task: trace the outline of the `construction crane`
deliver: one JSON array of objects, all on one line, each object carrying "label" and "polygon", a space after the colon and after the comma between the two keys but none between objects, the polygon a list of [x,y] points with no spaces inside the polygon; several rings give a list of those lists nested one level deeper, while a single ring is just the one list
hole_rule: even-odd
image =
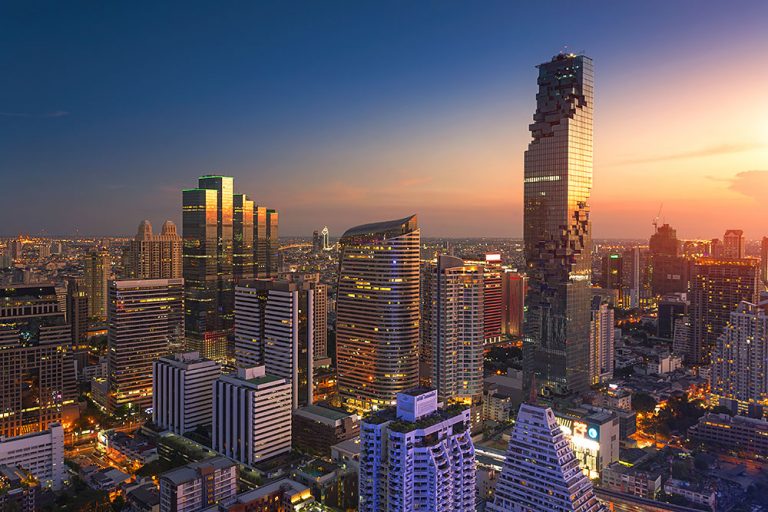
[{"label": "construction crane", "polygon": [[658,212],[655,218],[653,219],[652,224],[654,227],[654,232],[658,232],[658,222],[661,216],[662,211],[663,207],[663,201],[660,205]]}]

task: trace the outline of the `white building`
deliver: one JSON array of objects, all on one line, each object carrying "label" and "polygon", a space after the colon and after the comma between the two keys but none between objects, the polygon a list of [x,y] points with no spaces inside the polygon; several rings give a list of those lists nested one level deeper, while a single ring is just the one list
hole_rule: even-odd
[{"label": "white building", "polygon": [[58,423],[51,423],[48,430],[10,438],[0,436],[0,465],[17,466],[31,473],[40,481],[43,486],[58,490],[62,487],[66,472],[64,464],[64,434],[63,427]]},{"label": "white building", "polygon": [[[293,409],[313,404],[313,385],[314,345],[316,322],[315,316],[320,311],[315,309],[319,283],[313,281],[280,279],[276,280],[257,280],[243,283],[235,289],[235,344],[236,366],[246,368],[264,364],[268,373],[283,378],[291,384]],[[326,324],[327,320],[323,319],[322,324]],[[327,293],[323,285],[322,292]]]},{"label": "white building", "polygon": [[614,348],[615,344],[614,311],[601,297],[593,297],[592,309],[590,325],[590,384],[594,385],[603,383],[613,378],[614,366]]},{"label": "white building", "polygon": [[424,296],[427,300],[422,335],[431,352],[429,364],[431,375],[431,385],[436,388],[440,402],[456,401],[470,405],[481,403],[483,388],[484,296],[484,267],[477,265],[467,264],[460,258],[440,254],[436,263],[426,266],[424,280]]},{"label": "white building", "polygon": [[719,399],[723,404],[734,403],[744,412],[750,404],[768,404],[768,300],[764,300],[758,305],[742,301],[735,311],[731,312],[729,321],[718,340],[712,355],[711,391],[714,398]]},{"label": "white building", "polygon": [[232,461],[224,457],[217,457],[183,466],[160,475],[160,512],[198,512],[204,508],[225,500],[232,499],[237,495],[238,485],[238,474],[237,465]]},{"label": "white building", "polygon": [[605,510],[594,496],[591,482],[581,469],[576,457],[550,408],[522,403],[519,411],[502,472],[496,485],[494,502],[486,509],[493,512],[551,512],[556,510],[574,512],[601,512]]},{"label": "white building", "polygon": [[291,384],[281,378],[266,374],[264,366],[249,368],[240,368],[233,374],[221,376],[214,385],[213,434],[213,449],[226,456],[250,465],[290,451],[291,447],[292,410],[291,399]]},{"label": "white building", "polygon": [[359,493],[360,497],[359,508],[360,512],[407,512],[415,510],[438,510],[444,512],[461,512],[475,509],[476,460],[470,429],[470,410],[464,406],[457,405],[443,409],[438,408],[437,391],[424,388],[418,388],[397,394],[397,406],[375,413],[363,421],[360,440]]},{"label": "white building", "polygon": [[194,430],[200,426],[210,425],[212,420],[213,384],[221,373],[220,365],[214,361],[200,357],[198,352],[188,352],[161,358],[153,363],[153,423],[180,435]]}]

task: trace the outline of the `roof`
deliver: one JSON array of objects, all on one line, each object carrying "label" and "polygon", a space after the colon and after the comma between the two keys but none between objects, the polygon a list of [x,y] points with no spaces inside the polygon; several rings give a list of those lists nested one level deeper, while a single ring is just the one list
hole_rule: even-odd
[{"label": "roof", "polygon": [[412,232],[417,229],[417,217],[414,213],[413,215],[400,219],[385,221],[374,223],[366,224],[354,227],[347,230],[342,237],[343,238],[355,236],[374,235],[398,236]]},{"label": "roof", "polygon": [[200,475],[199,469],[209,467],[218,470],[224,469],[237,465],[233,461],[225,457],[214,457],[198,462],[189,464],[172,470],[160,475],[160,477],[168,480],[177,485],[183,484],[198,478]]},{"label": "roof", "polygon": [[318,416],[335,422],[353,416],[353,415],[343,410],[314,405],[309,405],[296,410],[295,414],[314,416]]}]

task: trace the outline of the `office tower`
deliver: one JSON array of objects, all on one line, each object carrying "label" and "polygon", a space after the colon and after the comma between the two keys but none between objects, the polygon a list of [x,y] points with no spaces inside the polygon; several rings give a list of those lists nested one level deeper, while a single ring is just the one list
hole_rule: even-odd
[{"label": "office tower", "polygon": [[685,258],[679,256],[679,244],[676,234],[676,230],[667,224],[663,224],[651,237],[649,243],[649,249],[651,272],[651,283],[652,293],[657,297],[672,293],[683,293],[687,291],[689,278],[688,273],[688,264]]},{"label": "office tower", "polygon": [[153,362],[152,381],[153,396],[152,394],[153,421],[156,425],[180,435],[193,431],[199,427],[212,425],[213,384],[221,374],[221,366],[214,361],[202,358],[195,352],[186,352],[163,357]]},{"label": "office tower", "polygon": [[663,298],[658,304],[657,327],[657,335],[659,338],[672,340],[674,336],[675,324],[676,320],[686,315],[688,311],[688,302],[680,296],[671,295]]},{"label": "office tower", "polygon": [[249,466],[291,451],[291,437],[292,385],[281,378],[266,374],[264,366],[249,368],[239,368],[236,373],[221,376],[214,385],[213,436],[213,450]]},{"label": "office tower", "polygon": [[761,278],[765,289],[768,289],[768,237],[763,237],[761,243]]},{"label": "office tower", "polygon": [[614,321],[614,311],[605,300],[597,296],[592,298],[592,307],[590,327],[590,385],[602,384],[613,378],[614,364],[614,346],[615,342]]},{"label": "office tower", "polygon": [[690,359],[690,355],[692,352],[692,328],[689,314],[685,314],[674,320],[674,324],[672,349],[674,354],[679,355],[687,360]]},{"label": "office tower", "polygon": [[89,315],[88,307],[89,299],[83,285],[82,280],[70,279],[67,284],[67,314],[68,320],[71,330],[71,340],[73,347],[81,347],[87,344],[88,317]]},{"label": "office tower", "polygon": [[418,356],[419,331],[420,237],[416,214],[402,219],[358,226],[346,231],[339,242],[341,249],[337,296],[337,361],[339,394],[345,407],[356,412],[364,412],[393,405],[397,393],[417,386],[419,377]]},{"label": "office tower", "polygon": [[724,247],[723,243],[720,239],[716,238],[712,239],[710,243],[708,255],[713,258],[722,258],[724,254]]},{"label": "office tower", "polygon": [[198,188],[183,190],[183,269],[185,284],[185,326],[188,347],[200,353],[203,357],[223,362],[227,361],[229,354],[228,337],[231,333],[233,324],[234,287],[233,264],[233,204],[233,178],[221,176],[201,176],[198,181]]},{"label": "office tower", "polygon": [[723,252],[722,257],[729,259],[738,259],[746,257],[746,241],[743,235],[743,230],[727,230],[724,235],[723,242]]},{"label": "office tower", "polygon": [[741,302],[735,311],[731,312],[729,321],[718,338],[712,356],[711,393],[715,399],[720,399],[722,406],[726,403],[735,403],[744,413],[752,405],[764,405],[768,403],[768,297],[762,297],[762,302],[758,304],[747,302]]},{"label": "office tower", "polygon": [[496,485],[494,503],[487,508],[492,512],[551,512],[556,510],[574,512],[602,512],[606,509],[595,498],[591,482],[582,471],[573,450],[556,420],[554,413],[550,408],[528,404],[521,404],[513,431],[503,468]]},{"label": "office tower", "polygon": [[283,378],[291,384],[293,409],[313,403],[313,378],[314,352],[313,346],[315,322],[314,302],[317,283],[310,281],[269,280],[265,279],[239,283],[235,290],[235,347],[236,365],[244,369],[264,363],[268,374]]},{"label": "office tower", "polygon": [[281,272],[278,279],[299,283],[314,283],[309,287],[314,291],[313,306],[314,327],[313,332],[313,345],[314,359],[316,364],[320,360],[328,357],[327,341],[328,337],[328,315],[329,301],[328,294],[329,286],[320,282],[320,274],[315,272]]},{"label": "office tower", "polygon": [[612,289],[621,290],[623,282],[622,279],[623,275],[623,262],[621,254],[617,253],[611,253],[603,256],[601,263],[601,277],[599,283],[600,287],[606,289]]},{"label": "office tower", "polygon": [[523,336],[523,330],[525,299],[527,291],[527,277],[519,273],[511,271],[506,271],[502,276],[503,314],[502,333],[509,337],[517,338]]},{"label": "office tower", "polygon": [[136,235],[127,248],[125,256],[126,277],[136,279],[162,279],[181,278],[183,274],[182,263],[182,239],[178,234],[175,224],[169,220],[164,223],[160,234],[154,234],[149,220],[143,220],[140,224]]},{"label": "office tower", "polygon": [[279,271],[278,264],[278,252],[279,248],[278,231],[278,213],[276,210],[260,206],[254,208],[254,233],[256,277],[263,278],[275,277]]},{"label": "office tower", "polygon": [[255,278],[254,254],[254,202],[248,198],[245,194],[234,194],[233,199],[234,210],[233,219],[233,271],[235,283],[246,280]]},{"label": "office tower", "polygon": [[711,353],[717,339],[728,322],[730,314],[742,300],[756,304],[759,292],[758,285],[759,262],[755,259],[727,259],[701,258],[695,263],[690,295],[691,344],[689,352],[683,355],[688,363],[708,365],[711,361]]},{"label": "office tower", "polygon": [[483,298],[483,325],[485,342],[494,342],[501,341],[503,314],[503,302],[502,275],[504,271],[501,266],[501,258],[500,254],[486,254],[484,260],[483,267],[483,281],[484,285]]},{"label": "office tower", "polygon": [[461,258],[441,254],[435,263],[427,266],[424,284],[429,290],[430,301],[425,305],[429,329],[425,334],[427,345],[431,347],[432,359],[429,365],[431,372],[431,385],[437,389],[439,399],[442,403],[457,402],[469,405],[476,405],[481,401],[483,381],[484,301],[484,271],[482,266],[465,263]]},{"label": "office tower", "polygon": [[0,435],[0,465],[19,466],[30,472],[44,487],[54,490],[60,490],[67,474],[67,470],[64,464],[64,430],[60,423],[53,422],[42,430],[15,437],[6,438]]},{"label": "office tower", "polygon": [[72,405],[76,396],[75,374],[70,342],[71,336],[70,328],[60,307],[55,287],[49,284],[36,285],[14,285],[0,288],[0,436],[17,436],[46,429],[50,423],[61,421],[63,407]]},{"label": "office tower", "polygon": [[238,491],[238,468],[234,462],[224,457],[214,457],[179,467],[160,475],[160,512],[198,512],[224,501],[235,498]]},{"label": "office tower", "polygon": [[650,237],[649,244],[649,250],[653,255],[660,254],[676,256],[679,254],[679,243],[676,234],[676,230],[666,223],[657,228],[654,234]]},{"label": "office tower", "polygon": [[152,370],[154,361],[182,347],[184,338],[184,279],[152,279],[148,280],[122,280],[110,282],[109,293],[108,348],[109,353],[108,368],[109,409],[113,412],[121,406],[143,410],[152,406],[153,381]]},{"label": "office tower", "polygon": [[461,512],[475,509],[475,495],[476,467],[474,446],[471,439],[469,410],[461,406],[454,406],[443,409],[438,407],[437,391],[423,388],[417,388],[397,394],[396,407],[382,410],[363,420],[360,439],[359,495],[359,511],[364,512],[386,511],[403,512],[418,510],[429,510],[449,512]]},{"label": "office tower", "polygon": [[89,316],[97,321],[102,322],[106,320],[107,316],[107,292],[108,282],[111,272],[111,263],[109,253],[105,250],[93,251],[86,256],[84,267],[84,281],[85,291],[88,297],[89,311]]},{"label": "office tower", "polygon": [[524,173],[524,238],[527,273],[529,279],[524,344],[524,363],[527,376],[535,374],[545,393],[564,394],[586,391],[589,386],[589,330],[591,291],[591,227],[588,204],[592,182],[593,65],[589,57],[561,53],[539,67],[537,106],[530,129],[533,139],[525,152]]},{"label": "office tower", "polygon": [[329,230],[327,226],[326,226],[322,229],[321,233],[322,241],[322,249],[325,250],[329,250],[331,249],[331,245],[329,239]]},{"label": "office tower", "polygon": [[322,249],[322,240],[320,236],[320,234],[318,230],[314,230],[313,233],[312,244],[313,252],[317,253],[321,251]]},{"label": "office tower", "polygon": [[648,305],[652,297],[650,265],[650,252],[637,247],[622,252],[622,291],[620,295],[622,306],[627,309],[634,309],[643,307]]}]

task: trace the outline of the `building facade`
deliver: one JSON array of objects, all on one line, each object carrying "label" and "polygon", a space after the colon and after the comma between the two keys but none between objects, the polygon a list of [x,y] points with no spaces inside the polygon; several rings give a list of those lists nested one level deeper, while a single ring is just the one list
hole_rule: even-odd
[{"label": "building facade", "polygon": [[590,385],[602,384],[613,378],[614,366],[614,349],[615,343],[614,310],[600,297],[593,297],[592,306],[592,317],[590,323],[590,356],[589,360],[590,380]]},{"label": "building facade", "polygon": [[108,407],[111,412],[122,406],[143,409],[152,407],[153,381],[153,362],[181,347],[184,339],[184,279],[153,279],[148,280],[129,280],[111,281],[109,289],[108,358]]},{"label": "building facade", "polygon": [[125,269],[127,278],[140,279],[163,279],[182,278],[183,274],[182,261],[182,238],[177,232],[176,225],[168,219],[163,225],[160,234],[154,234],[149,220],[143,220],[139,226],[136,237],[131,240],[126,252]]},{"label": "building facade", "polygon": [[84,263],[84,283],[85,291],[88,297],[89,316],[97,321],[104,321],[107,317],[108,291],[108,283],[111,273],[111,262],[109,253],[105,250],[97,250],[86,255]]},{"label": "building facade", "polygon": [[238,472],[237,465],[232,461],[224,457],[215,457],[203,461],[182,466],[160,475],[160,512],[198,512],[210,506],[233,498],[237,495],[238,487]]},{"label": "building facade", "polygon": [[213,384],[221,374],[221,366],[214,361],[202,358],[195,351],[162,357],[153,363],[152,385],[153,423],[160,427],[181,435],[193,431],[197,428],[212,425]]},{"label": "building facade", "polygon": [[64,462],[64,430],[60,423],[51,423],[46,430],[9,438],[0,436],[0,465],[17,466],[23,468],[35,476],[43,486],[56,490],[60,490],[66,478],[67,471]]},{"label": "building facade", "polygon": [[591,268],[591,223],[589,217],[589,199],[592,186],[592,167],[593,67],[591,58],[581,55],[559,54],[550,61],[539,65],[537,106],[530,129],[533,139],[525,152],[524,189],[524,236],[526,267],[528,278],[527,311],[524,342],[524,363],[527,375],[537,375],[537,383],[545,394],[565,394],[584,391],[589,387],[589,340]]},{"label": "building facade", "polygon": [[345,407],[355,412],[366,412],[376,408],[385,408],[394,404],[397,393],[416,386],[419,378],[418,355],[419,334],[420,236],[416,215],[397,220],[364,225],[349,229],[340,240],[341,248],[337,300],[337,361],[339,394]]},{"label": "building facade", "polygon": [[475,510],[476,459],[471,437],[469,409],[459,405],[442,409],[438,407],[437,391],[424,388],[416,388],[397,395],[397,406],[374,414],[362,421],[360,443],[359,493],[360,499],[358,510],[362,512],[404,512],[416,510],[438,510],[447,512]]}]

